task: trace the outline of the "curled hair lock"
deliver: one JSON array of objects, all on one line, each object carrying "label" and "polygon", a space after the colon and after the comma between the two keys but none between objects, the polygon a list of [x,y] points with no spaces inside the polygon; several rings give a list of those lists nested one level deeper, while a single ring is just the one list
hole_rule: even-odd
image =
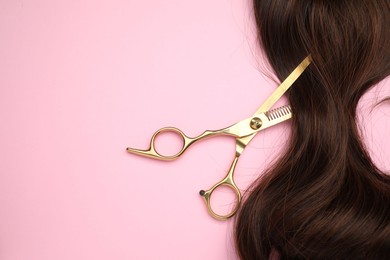
[{"label": "curled hair lock", "polygon": [[375,166],[363,144],[356,121],[357,114],[356,109],[360,98],[372,87],[390,74],[390,2],[386,0],[315,0],[311,1],[291,0],[252,0],[259,42],[275,74],[281,81],[310,53],[312,58],[312,63],[294,84],[287,94],[294,116],[292,122],[292,132],[288,146],[279,160],[252,185],[236,218],[235,235],[237,251],[241,259],[271,259],[276,255],[278,259],[390,259],[390,177]]}]

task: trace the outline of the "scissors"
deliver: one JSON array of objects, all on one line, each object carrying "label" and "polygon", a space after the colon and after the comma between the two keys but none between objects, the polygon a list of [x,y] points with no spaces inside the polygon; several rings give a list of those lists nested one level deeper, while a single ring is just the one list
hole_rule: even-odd
[{"label": "scissors", "polygon": [[[228,127],[218,130],[207,130],[196,137],[190,137],[184,134],[180,129],[173,127],[165,127],[156,131],[151,138],[149,149],[144,150],[131,148],[127,148],[128,152],[134,154],[160,160],[174,160],[180,157],[190,146],[199,141],[211,137],[221,135],[233,136],[236,140],[236,149],[235,156],[228,172],[224,178],[213,186],[208,190],[202,190],[199,192],[205,201],[208,212],[214,218],[218,220],[225,220],[233,216],[237,211],[241,202],[241,193],[234,180],[234,171],[239,158],[245,148],[258,132],[265,129],[285,121],[292,117],[292,112],[291,107],[287,105],[271,110],[269,110],[291,86],[309,65],[311,62],[311,57],[309,54],[293,71],[275,90],[266,100],[254,114],[254,115]],[[236,198],[236,203],[229,213],[222,215],[218,214],[213,210],[210,201],[213,193],[219,186],[226,186],[234,191]],[[178,134],[182,139],[182,147],[175,155],[163,155],[156,150],[155,143],[156,138],[160,133],[172,132]]]}]

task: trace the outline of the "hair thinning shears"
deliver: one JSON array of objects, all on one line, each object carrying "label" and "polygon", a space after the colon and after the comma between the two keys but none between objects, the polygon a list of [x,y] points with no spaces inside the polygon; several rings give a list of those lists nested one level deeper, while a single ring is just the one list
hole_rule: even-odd
[{"label": "hair thinning shears", "polygon": [[[203,198],[206,204],[209,214],[216,219],[221,220],[225,220],[233,216],[238,210],[241,200],[241,193],[234,181],[234,173],[236,165],[240,156],[247,145],[253,138],[260,131],[289,119],[293,116],[290,106],[286,105],[272,110],[269,110],[290,87],[308,66],[311,62],[311,57],[309,54],[294,70],[278,87],[259,108],[252,117],[247,118],[231,126],[218,130],[207,130],[197,137],[189,137],[183,133],[180,129],[173,127],[165,127],[160,129],[155,132],[151,139],[149,148],[145,150],[131,148],[127,148],[128,152],[138,155],[160,160],[174,160],[181,156],[192,144],[209,137],[220,135],[233,136],[236,140],[236,150],[234,159],[226,176],[208,190],[201,190],[200,194]],[[229,213],[225,215],[220,215],[214,212],[210,202],[213,191],[221,186],[226,186],[232,189],[236,195],[236,203]],[[156,138],[160,133],[172,132],[177,134],[182,138],[183,142],[182,148],[175,155],[165,155],[161,154],[156,150],[155,143]]]}]

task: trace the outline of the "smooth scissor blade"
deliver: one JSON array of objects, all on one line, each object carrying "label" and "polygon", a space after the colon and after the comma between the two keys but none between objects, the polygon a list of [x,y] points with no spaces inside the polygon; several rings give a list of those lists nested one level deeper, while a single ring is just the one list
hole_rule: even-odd
[{"label": "smooth scissor blade", "polygon": [[[291,86],[296,80],[303,72],[311,62],[311,57],[309,54],[294,70],[274,91],[260,107],[252,117],[243,120],[227,128],[223,129],[223,131],[239,138],[243,138],[240,145],[245,146],[253,137],[257,132],[282,122],[291,118],[292,114],[291,109],[288,105],[288,109],[282,109],[285,107],[278,108],[273,110],[269,110]],[[273,116],[269,117],[269,115],[277,115],[278,111],[283,111],[284,114],[280,116]]]},{"label": "smooth scissor blade", "polygon": [[[276,111],[282,109],[283,107],[279,108],[269,111],[269,110],[281,97],[292,85],[309,65],[311,62],[311,55],[308,55],[294,70],[274,91],[267,99],[258,109],[255,113],[252,118],[260,118],[263,124],[259,129],[260,131],[269,127],[280,123],[291,118],[292,116],[291,108],[289,105],[287,111],[286,109],[286,113],[279,117],[274,117]],[[247,144],[253,139],[255,135],[258,130],[250,135],[240,137],[236,139],[236,156],[239,156],[243,151]]]},{"label": "smooth scissor blade", "polygon": [[259,114],[260,113],[268,111],[281,97],[291,86],[298,78],[308,66],[311,62],[311,55],[308,55],[298,66],[278,87],[267,99],[260,107],[256,112],[255,115]]}]

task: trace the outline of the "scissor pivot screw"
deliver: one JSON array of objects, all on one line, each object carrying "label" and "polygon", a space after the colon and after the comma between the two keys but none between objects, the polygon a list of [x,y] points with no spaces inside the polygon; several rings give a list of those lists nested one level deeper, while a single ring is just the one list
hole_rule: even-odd
[{"label": "scissor pivot screw", "polygon": [[262,120],[260,118],[256,117],[255,117],[251,120],[250,125],[250,127],[254,130],[258,130],[262,125]]}]

